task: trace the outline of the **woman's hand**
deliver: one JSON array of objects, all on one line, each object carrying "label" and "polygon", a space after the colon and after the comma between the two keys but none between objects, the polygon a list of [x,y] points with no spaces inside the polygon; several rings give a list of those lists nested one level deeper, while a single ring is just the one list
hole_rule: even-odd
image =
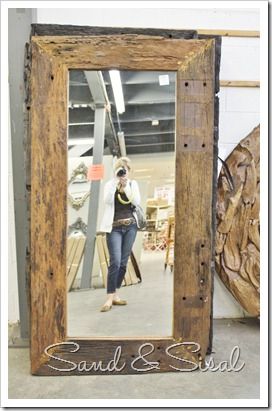
[{"label": "woman's hand", "polygon": [[126,187],[128,179],[128,177],[126,176],[122,176],[124,177],[120,177],[119,180],[120,185],[124,188],[125,187]]}]

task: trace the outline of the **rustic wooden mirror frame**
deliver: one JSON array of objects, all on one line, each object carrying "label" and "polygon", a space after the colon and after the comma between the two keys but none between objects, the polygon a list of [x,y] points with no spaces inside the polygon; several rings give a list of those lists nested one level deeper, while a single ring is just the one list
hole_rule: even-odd
[{"label": "rustic wooden mirror frame", "polygon": [[[137,359],[141,345],[147,344],[142,350],[142,355],[152,350],[145,360],[158,363],[145,372],[159,372],[196,369],[193,364],[202,364],[208,350],[211,346],[211,333],[212,323],[214,203],[216,136],[218,77],[215,61],[216,38],[191,38],[180,38],[157,31],[150,35],[129,32],[125,29],[102,35],[96,32],[79,34],[49,36],[50,30],[39,30],[38,24],[31,37],[30,47],[31,53],[30,99],[28,105],[30,116],[31,162],[31,282],[30,294],[31,324],[31,372],[38,375],[79,375],[86,374],[82,368],[84,360],[89,364],[101,361],[106,366],[120,346],[121,358],[118,366],[125,365],[121,371],[90,369],[87,374],[118,374],[141,373],[138,368],[145,369],[143,360]],[[67,225],[67,97],[69,69],[103,70],[112,68],[123,70],[161,70],[177,72],[176,93],[176,174],[175,215],[176,219],[173,312],[173,336],[161,337],[116,337],[84,338],[67,336],[66,247]],[[69,342],[78,343],[80,349],[76,349]],[[45,351],[50,345],[55,345],[49,351]],[[173,355],[188,361],[179,361]],[[71,363],[60,362],[59,357]],[[58,370],[69,367],[70,371]],[[199,351],[194,343],[201,345]]]}]

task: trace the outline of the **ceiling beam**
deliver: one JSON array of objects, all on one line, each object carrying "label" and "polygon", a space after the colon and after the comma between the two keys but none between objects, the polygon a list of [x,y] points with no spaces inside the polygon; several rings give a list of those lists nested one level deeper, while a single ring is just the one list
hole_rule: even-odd
[{"label": "ceiling beam", "polygon": [[[127,106],[124,114],[118,116],[121,124],[128,123],[134,123],[139,121],[143,122],[144,121],[149,122],[154,119],[163,120],[175,120],[175,102],[165,104],[161,103],[152,105],[148,104],[145,104],[141,106]],[[82,108],[69,108],[69,124],[78,123],[84,123],[89,122],[94,123],[94,111],[89,107]],[[114,123],[117,123],[117,119],[114,110],[112,112],[112,118]]]},{"label": "ceiling beam", "polygon": [[[125,113],[119,116],[120,121],[121,123],[126,122],[134,121],[140,119],[146,121],[150,121],[154,119],[172,118],[175,118],[175,102],[165,104],[161,103],[151,105],[147,104],[132,106],[127,106]],[[113,117],[115,122],[116,119]]]},{"label": "ceiling beam", "polygon": [[[170,83],[175,83],[176,79],[176,72],[169,72],[165,73],[164,71],[122,71],[121,76],[122,74],[122,84],[125,85],[133,85],[154,84],[159,85],[159,76],[163,76],[166,74],[170,77],[169,78]],[[103,75],[106,86],[111,84],[110,83],[110,79],[107,71],[103,71]]]},{"label": "ceiling beam", "polygon": [[[99,105],[105,105],[109,106],[109,100],[101,71],[84,71],[85,76],[88,84],[96,106]],[[114,125],[112,120],[111,111],[106,110],[105,136],[108,145],[111,151],[114,156],[120,154],[120,149]]]},{"label": "ceiling beam", "polygon": [[161,135],[174,134],[175,132],[175,130],[171,129],[164,131],[161,130],[147,131],[129,133],[125,133],[125,138],[133,137],[137,137],[156,136]]},{"label": "ceiling beam", "polygon": [[[175,83],[171,83],[170,85],[166,86],[161,86],[158,84],[145,84],[123,85],[123,90],[125,103],[127,108],[127,105],[146,104],[175,103]],[[114,103],[114,99],[112,91],[110,87],[107,87],[107,90],[110,102]]]},{"label": "ceiling beam", "polygon": [[174,144],[162,145],[157,144],[153,146],[140,146],[129,148],[131,147],[127,146],[127,155],[141,155],[148,154],[161,153],[172,152],[172,154],[175,150],[175,148]]}]

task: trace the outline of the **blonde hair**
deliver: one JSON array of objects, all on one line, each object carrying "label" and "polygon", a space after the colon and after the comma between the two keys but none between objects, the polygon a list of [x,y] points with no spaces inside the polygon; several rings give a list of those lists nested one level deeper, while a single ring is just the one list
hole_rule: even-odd
[{"label": "blonde hair", "polygon": [[118,168],[126,166],[130,172],[131,168],[131,160],[127,157],[122,157],[118,159],[117,160],[114,165],[114,170],[115,172]]}]

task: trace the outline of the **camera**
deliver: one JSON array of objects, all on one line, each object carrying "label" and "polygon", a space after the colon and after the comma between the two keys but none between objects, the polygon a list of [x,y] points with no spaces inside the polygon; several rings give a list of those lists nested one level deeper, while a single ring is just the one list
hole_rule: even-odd
[{"label": "camera", "polygon": [[119,167],[116,171],[116,176],[119,177],[124,177],[126,175],[127,171],[125,167]]}]

